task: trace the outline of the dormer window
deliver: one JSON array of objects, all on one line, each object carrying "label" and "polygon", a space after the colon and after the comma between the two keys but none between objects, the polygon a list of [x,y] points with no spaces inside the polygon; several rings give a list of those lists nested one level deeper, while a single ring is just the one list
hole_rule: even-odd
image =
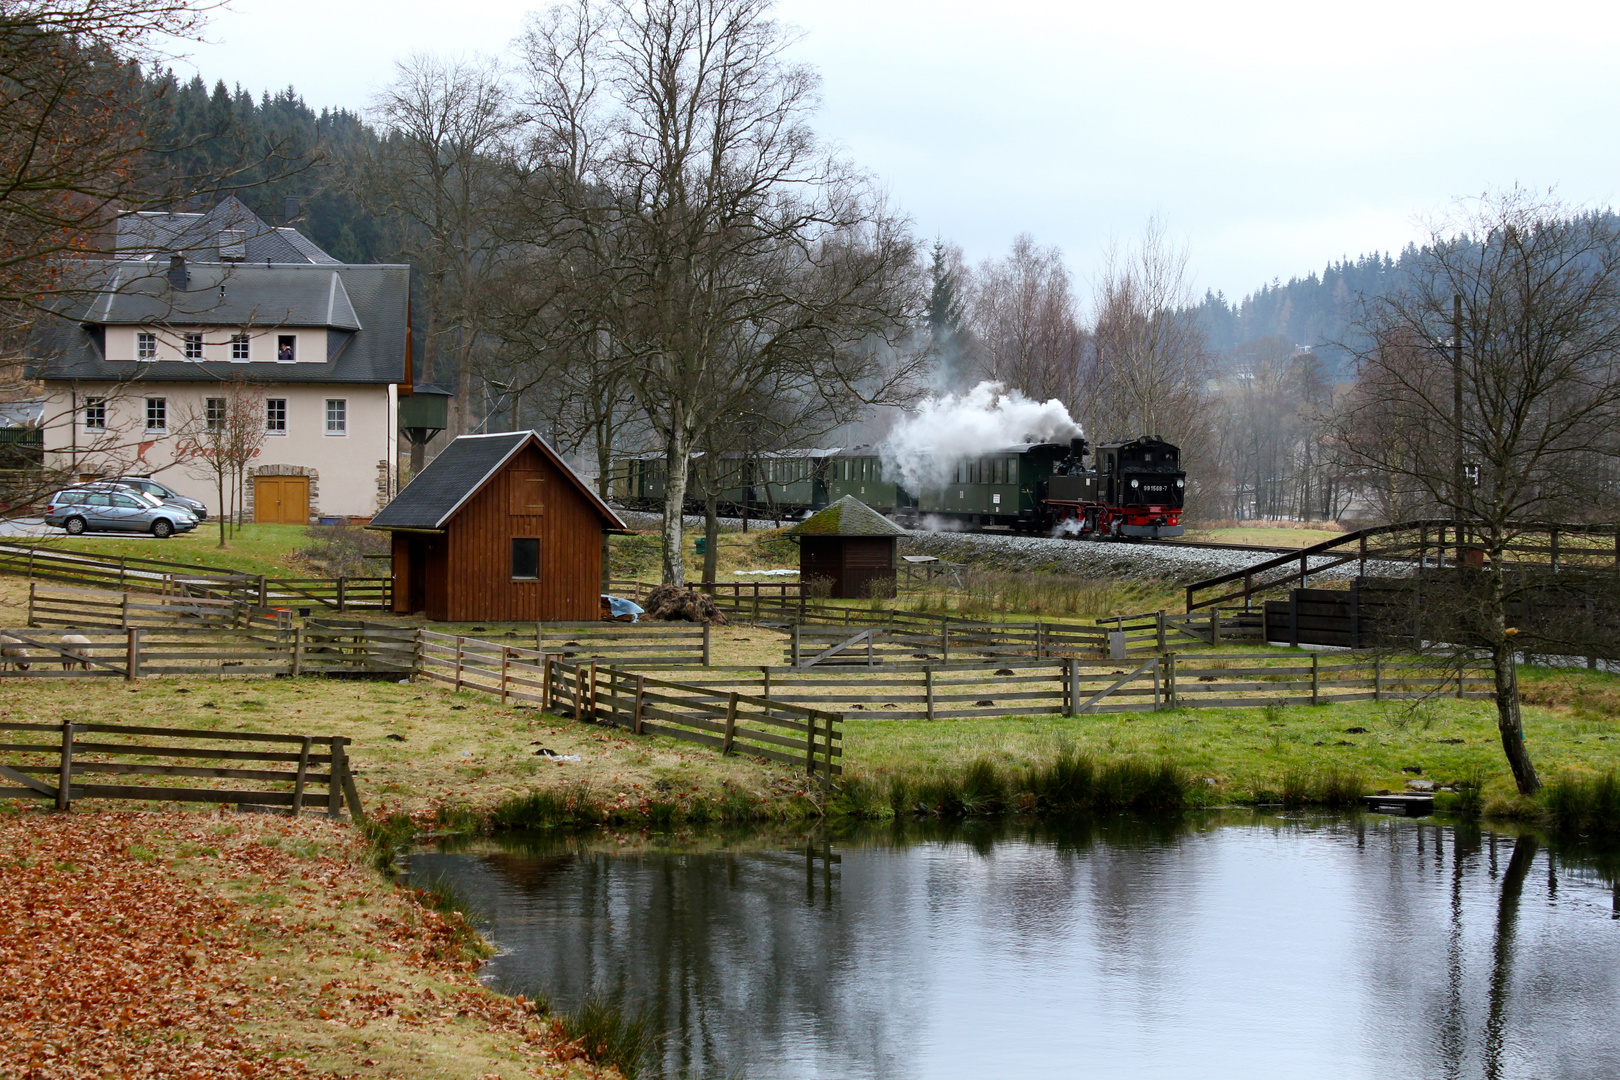
[{"label": "dormer window", "polygon": [[231,339],[231,361],[250,361],[250,339],[248,334],[234,334]]},{"label": "dormer window", "polygon": [[188,360],[200,360],[204,359],[203,346],[203,335],[199,333],[187,333],[183,335],[184,358]]},{"label": "dormer window", "polygon": [[241,230],[224,230],[220,233],[219,242],[219,254],[222,261],[242,261],[246,258],[245,243],[245,233]]},{"label": "dormer window", "polygon": [[277,341],[277,361],[281,363],[296,363],[296,335],[279,335]]},{"label": "dormer window", "polygon": [[151,360],[157,357],[157,339],[154,333],[140,331],[137,335],[137,358],[141,360]]}]

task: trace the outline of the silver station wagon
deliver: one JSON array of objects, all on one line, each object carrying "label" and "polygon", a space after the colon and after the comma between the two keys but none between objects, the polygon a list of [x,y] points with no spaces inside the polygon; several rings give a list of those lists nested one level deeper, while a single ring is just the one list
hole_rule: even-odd
[{"label": "silver station wagon", "polygon": [[44,521],[47,526],[62,528],[71,535],[79,535],[89,531],[125,532],[146,532],[160,539],[197,528],[199,520],[186,510],[134,490],[98,490],[82,488],[60,490],[52,495],[45,510]]}]

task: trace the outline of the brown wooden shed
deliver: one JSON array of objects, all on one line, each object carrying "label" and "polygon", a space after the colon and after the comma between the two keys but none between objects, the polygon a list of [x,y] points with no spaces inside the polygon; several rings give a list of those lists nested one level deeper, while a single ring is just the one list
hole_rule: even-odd
[{"label": "brown wooden shed", "polygon": [[788,535],[796,537],[800,546],[800,581],[808,583],[814,578],[830,580],[832,598],[864,598],[875,595],[892,597],[895,593],[897,537],[905,535],[904,530],[852,496],[846,496],[787,531]]},{"label": "brown wooden shed", "polygon": [[538,435],[532,432],[510,432],[456,438],[375,517],[367,527],[392,532],[394,612],[404,614],[420,612],[437,621],[583,621],[599,618],[605,533],[626,530],[625,524]]}]

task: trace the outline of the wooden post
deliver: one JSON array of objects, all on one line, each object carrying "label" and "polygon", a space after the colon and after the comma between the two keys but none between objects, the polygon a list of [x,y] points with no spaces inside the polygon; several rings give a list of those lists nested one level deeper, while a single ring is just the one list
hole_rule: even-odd
[{"label": "wooden post", "polygon": [[590,705],[589,712],[590,717],[594,720],[599,719],[598,699],[597,662],[594,658],[590,663],[590,667],[587,682],[587,688]]},{"label": "wooden post", "polygon": [[293,816],[299,816],[301,812],[302,800],[306,784],[307,770],[312,738],[305,735],[302,739],[291,812]]},{"label": "wooden post", "polygon": [[1079,666],[1077,658],[1071,657],[1067,659],[1067,703],[1065,715],[1072,717],[1077,715],[1079,687]]},{"label": "wooden post", "polygon": [[812,778],[815,774],[815,748],[816,726],[816,714],[813,712],[806,716],[807,740],[807,747],[806,766],[807,772]]},{"label": "wooden post", "polygon": [[1157,650],[1162,653],[1166,651],[1167,647],[1165,613],[1161,608],[1156,614]]},{"label": "wooden post", "polygon": [[126,576],[126,556],[119,556],[119,568],[118,589],[123,590],[125,586]]},{"label": "wooden post", "polygon": [[290,675],[295,678],[301,676],[304,645],[304,631],[301,627],[293,631],[292,653],[290,664]]},{"label": "wooden post", "polygon": [[61,726],[61,740],[60,761],[56,799],[57,810],[65,811],[69,809],[71,804],[71,783],[73,748],[73,726],[71,722],[63,722]]},{"label": "wooden post", "polygon": [[1160,658],[1155,658],[1152,670],[1153,679],[1154,711],[1159,711],[1162,706],[1162,702],[1160,668]]},{"label": "wooden post", "polygon": [[500,699],[503,707],[508,703],[508,667],[510,652],[506,647],[502,645],[501,652],[500,683]]},{"label": "wooden post", "polygon": [[584,721],[584,687],[585,669],[583,664],[576,664],[575,669],[574,692],[575,720],[580,722]]},{"label": "wooden post", "polygon": [[258,577],[258,606],[262,608],[267,606],[267,582],[266,575],[260,574]]},{"label": "wooden post", "polygon": [[1374,678],[1374,698],[1375,702],[1382,702],[1383,686],[1381,659],[1381,655],[1376,653],[1373,655]]},{"label": "wooden post", "polygon": [[925,664],[923,669],[925,696],[925,719],[932,722],[935,718],[935,698],[933,672],[933,666]]},{"label": "wooden post", "polygon": [[703,623],[702,632],[702,666],[706,667],[710,667],[711,647],[711,624],[707,621]]},{"label": "wooden post", "polygon": [[455,670],[454,688],[459,692],[462,687],[463,661],[464,655],[464,637],[458,635],[456,639]]},{"label": "wooden post", "polygon": [[1299,643],[1298,616],[1298,589],[1291,589],[1289,603],[1289,643],[1291,647],[1297,647]]},{"label": "wooden post", "polygon": [[339,576],[337,580],[336,591],[337,609],[340,614],[346,611],[345,583],[346,581],[345,577]]},{"label": "wooden post", "polygon": [[1313,706],[1319,704],[1319,654],[1314,652],[1311,655],[1311,702]]},{"label": "wooden post", "polygon": [[543,641],[543,622],[536,621],[536,652],[543,655],[544,654]]},{"label": "wooden post", "polygon": [[734,741],[738,700],[739,694],[734,691],[729,695],[722,752],[723,755],[729,755],[732,751]]},{"label": "wooden post", "polygon": [[1211,631],[1211,643],[1212,647],[1218,647],[1220,643],[1220,611],[1218,607],[1211,609],[1210,623]]},{"label": "wooden post", "polygon": [[944,663],[949,664],[950,660],[950,629],[948,621],[942,623],[941,633],[942,641],[942,659]]},{"label": "wooden post", "polygon": [[[542,712],[549,711],[551,704],[552,675],[551,668],[552,658],[548,655],[542,654],[542,699],[541,708]],[[638,701],[638,735],[639,733],[639,699]]]},{"label": "wooden post", "polygon": [[770,669],[768,665],[762,665],[762,696],[767,702],[765,709],[765,714],[768,718],[774,715],[769,704],[771,690]]},{"label": "wooden post", "polygon": [[802,622],[794,622],[791,631],[791,642],[790,647],[791,665],[797,667],[800,661],[801,637]]},{"label": "wooden post", "polygon": [[1046,627],[1043,621],[1037,621],[1036,626],[1036,639],[1037,651],[1036,660],[1047,658],[1048,652],[1046,634]]},{"label": "wooden post", "polygon": [[27,624],[30,628],[36,625],[34,616],[35,600],[35,592],[36,584],[30,580],[28,608]]},{"label": "wooden post", "polygon": [[1176,678],[1176,657],[1173,652],[1165,655],[1165,661],[1167,669],[1167,699],[1170,709],[1179,708],[1179,703]]},{"label": "wooden post", "polygon": [[643,717],[644,675],[636,674],[636,693],[634,710],[633,729],[635,734],[639,735],[643,733]]},{"label": "wooden post", "polygon": [[348,740],[343,737],[335,737],[330,740],[331,752],[327,815],[331,818],[341,817],[342,797],[341,777],[346,771],[346,757],[344,747]]},{"label": "wooden post", "polygon": [[140,663],[141,631],[137,628],[128,628],[126,632],[126,681],[136,681],[140,676]]},{"label": "wooden post", "polygon": [[1248,614],[1251,610],[1252,592],[1252,574],[1246,572],[1244,575],[1244,612]]},{"label": "wooden post", "polygon": [[129,593],[123,592],[121,600],[121,628],[127,631],[129,628]]}]

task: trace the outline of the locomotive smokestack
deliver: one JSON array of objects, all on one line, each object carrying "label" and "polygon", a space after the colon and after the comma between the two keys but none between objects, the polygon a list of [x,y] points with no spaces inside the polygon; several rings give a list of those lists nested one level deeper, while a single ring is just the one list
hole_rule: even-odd
[{"label": "locomotive smokestack", "polygon": [[1081,437],[1075,437],[1070,440],[1071,452],[1076,459],[1083,457],[1088,448],[1087,440]]}]

